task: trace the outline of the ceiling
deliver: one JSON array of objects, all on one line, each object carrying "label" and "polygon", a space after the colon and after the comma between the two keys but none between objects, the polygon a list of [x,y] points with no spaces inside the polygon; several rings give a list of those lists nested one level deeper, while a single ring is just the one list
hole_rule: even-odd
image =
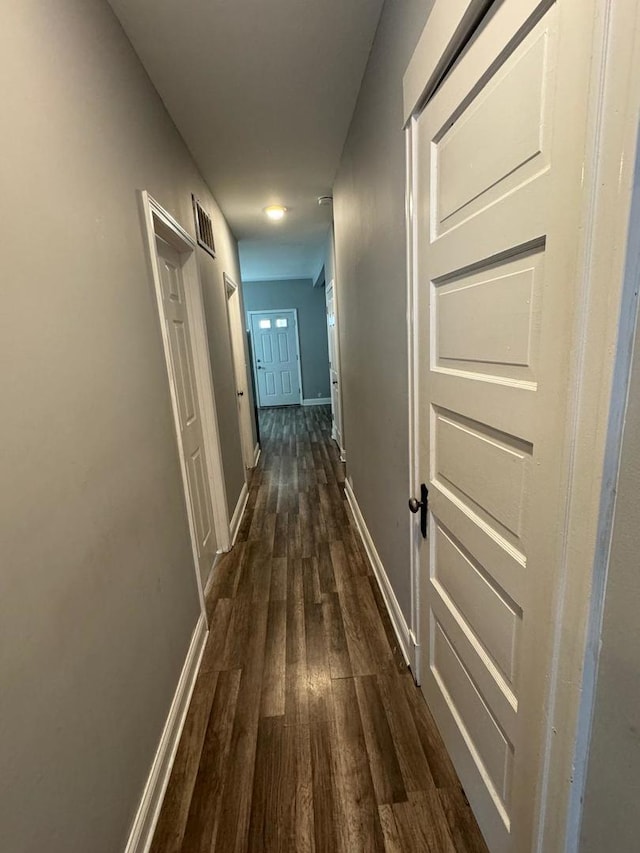
[{"label": "ceiling", "polygon": [[[331,219],[331,206],[318,206],[317,197],[330,193],[377,24],[384,0],[109,0],[113,8],[213,192],[239,242],[243,280],[317,276]],[[271,223],[262,211],[269,204],[282,204],[289,210],[281,223]]]}]

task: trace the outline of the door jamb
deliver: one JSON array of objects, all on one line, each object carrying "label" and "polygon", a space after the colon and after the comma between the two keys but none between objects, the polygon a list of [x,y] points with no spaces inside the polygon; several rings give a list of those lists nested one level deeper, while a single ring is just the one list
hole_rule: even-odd
[{"label": "door jamb", "polygon": [[196,253],[197,244],[188,232],[146,191],[141,191],[139,197],[142,210],[144,234],[148,260],[154,286],[170,393],[175,431],[199,596],[202,612],[206,614],[203,584],[199,569],[194,519],[189,494],[186,464],[180,434],[176,388],[173,377],[168,336],[162,303],[161,280],[157,257],[156,236],[161,237],[182,255],[187,256],[182,268],[200,411],[203,429],[203,442],[212,502],[213,520],[218,552],[229,550],[230,544],[229,524],[221,449],[217,421],[215,399],[208,348],[202,292]]},{"label": "door jamb", "polygon": [[[299,398],[299,405],[302,405],[303,395],[301,367],[299,332],[298,313],[297,308],[283,308],[279,309],[253,310],[247,312],[249,320],[249,325],[253,335],[253,328],[252,319],[253,315],[262,315],[267,314],[276,315],[285,312],[292,312],[295,317],[296,347],[296,354],[298,370]],[[255,340],[252,347],[253,366],[258,400],[258,407],[263,408],[260,404],[260,391],[257,370],[256,353]]]},{"label": "door jamb", "polygon": [[[640,267],[629,248],[640,245],[640,222],[630,220],[638,142],[637,116],[640,111],[640,12],[628,4],[605,0],[604,8],[594,9],[593,60],[589,90],[589,119],[582,214],[583,225],[577,276],[582,285],[574,328],[577,351],[571,369],[573,397],[567,441],[574,447],[570,455],[570,484],[565,523],[567,533],[554,630],[552,671],[547,706],[543,765],[534,849],[538,853],[551,849],[571,853],[578,850],[597,669],[607,567],[613,524],[618,466],[635,325],[638,315],[638,282]],[[411,127],[436,84],[443,57],[453,51],[475,24],[482,0],[437,1],[404,77],[406,164],[407,314],[409,389],[410,492],[418,487],[417,339],[414,323],[417,288],[415,257],[415,176],[412,172],[415,135]],[[417,634],[416,656],[419,674],[419,596],[416,525],[411,523],[412,634]]]}]

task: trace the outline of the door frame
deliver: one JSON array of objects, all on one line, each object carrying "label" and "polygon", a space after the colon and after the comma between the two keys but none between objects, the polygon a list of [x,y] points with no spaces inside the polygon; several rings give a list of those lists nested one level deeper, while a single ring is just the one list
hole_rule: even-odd
[{"label": "door frame", "polygon": [[332,290],[333,298],[333,305],[335,324],[335,353],[336,363],[333,367],[338,377],[338,393],[340,412],[340,442],[335,434],[335,429],[332,430],[332,437],[338,446],[340,453],[340,462],[346,462],[346,453],[344,447],[344,425],[343,414],[342,391],[341,357],[340,350],[339,317],[336,282],[335,277],[326,284],[325,291],[325,306],[328,303],[327,294]]},{"label": "door frame", "polygon": [[[242,450],[245,469],[251,469],[256,467],[260,452],[259,444],[253,442],[253,432],[251,423],[252,409],[249,391],[250,379],[248,373],[248,357],[243,319],[244,314],[240,289],[234,280],[225,272],[223,278],[225,286],[228,324],[235,381],[236,385],[236,394],[243,393],[246,406],[238,405],[238,416]],[[238,364],[238,357],[241,353],[242,363]]]},{"label": "door frame", "polygon": [[[298,405],[302,405],[303,395],[300,349],[299,332],[298,312],[297,308],[279,308],[281,309],[252,310],[247,312],[250,330],[253,338],[253,330],[252,319],[253,315],[262,315],[267,314],[276,315],[286,311],[295,313],[296,355],[298,370],[299,396]],[[260,392],[257,369],[255,340],[252,343],[252,363],[258,400],[257,401],[258,408],[269,408],[260,406]]]},{"label": "door frame", "polygon": [[[631,3],[589,0],[591,8],[581,13],[595,21],[588,101],[587,151],[577,278],[582,285],[574,323],[575,352],[572,357],[568,441],[569,490],[564,521],[566,536],[553,629],[553,653],[546,707],[546,722],[534,846],[536,853],[553,850],[571,853],[578,850],[581,817],[595,689],[607,567],[613,523],[617,477],[634,333],[638,312],[640,217],[631,218],[638,147],[637,116],[640,112],[640,11]],[[418,374],[416,242],[414,210],[416,191],[412,166],[415,138],[413,122],[435,90],[443,74],[491,3],[481,0],[436,0],[403,79],[406,160],[407,314],[409,409],[410,494],[416,494],[420,481],[418,466]],[[409,518],[412,636],[415,646],[414,673],[420,673],[419,529],[415,520]]]},{"label": "door frame", "polygon": [[203,299],[196,252],[197,244],[188,232],[145,190],[139,195],[143,219],[143,228],[148,259],[156,300],[169,387],[174,425],[198,590],[202,613],[206,613],[204,598],[204,589],[199,572],[196,530],[189,494],[186,462],[180,435],[178,400],[171,361],[169,338],[163,309],[160,271],[157,258],[156,237],[162,238],[185,258],[182,268],[187,312],[197,385],[198,399],[203,431],[203,443],[212,503],[213,522],[218,552],[230,550],[229,524],[223,466],[207,337]]}]

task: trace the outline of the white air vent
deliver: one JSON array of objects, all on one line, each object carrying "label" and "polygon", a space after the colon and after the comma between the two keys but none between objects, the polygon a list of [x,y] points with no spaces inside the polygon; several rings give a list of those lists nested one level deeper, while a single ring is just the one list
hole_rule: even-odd
[{"label": "white air vent", "polygon": [[194,212],[197,242],[203,248],[215,258],[215,247],[211,217],[206,212],[196,197],[192,195]]}]

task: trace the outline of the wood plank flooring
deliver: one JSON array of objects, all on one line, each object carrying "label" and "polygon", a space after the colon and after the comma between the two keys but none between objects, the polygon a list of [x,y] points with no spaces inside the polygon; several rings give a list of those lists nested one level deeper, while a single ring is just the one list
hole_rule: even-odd
[{"label": "wood plank flooring", "polygon": [[210,634],[153,842],[152,853],[221,851],[225,853],[287,851],[294,853],[355,853],[362,851],[449,853],[488,853],[424,701],[402,660],[386,610],[344,498],[344,472],[330,435],[330,410],[320,406],[264,410],[261,414],[262,457],[250,484],[249,502],[234,549],[220,560],[207,600]]}]

